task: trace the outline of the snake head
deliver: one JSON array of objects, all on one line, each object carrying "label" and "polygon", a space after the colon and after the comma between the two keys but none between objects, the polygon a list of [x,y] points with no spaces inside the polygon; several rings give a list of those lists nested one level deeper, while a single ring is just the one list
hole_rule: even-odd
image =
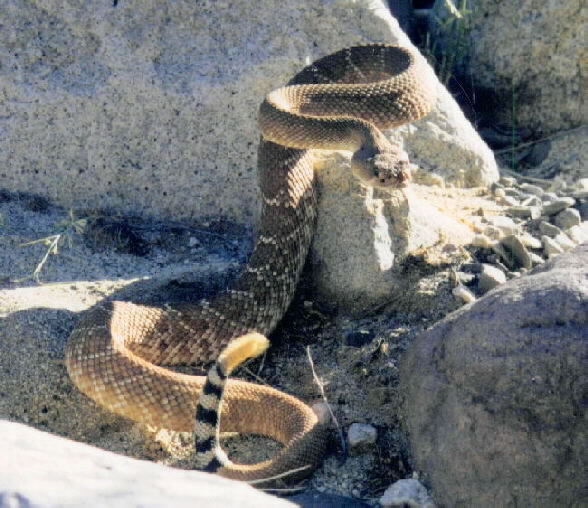
[{"label": "snake head", "polygon": [[396,189],[405,187],[410,180],[409,160],[406,152],[398,147],[392,147],[383,151],[377,151],[371,148],[362,148],[354,153],[351,163],[353,173],[364,185],[387,190]]}]

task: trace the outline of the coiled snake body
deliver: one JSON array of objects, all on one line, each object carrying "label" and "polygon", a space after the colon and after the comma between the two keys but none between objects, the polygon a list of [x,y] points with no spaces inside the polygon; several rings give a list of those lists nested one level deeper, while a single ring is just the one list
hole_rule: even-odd
[{"label": "coiled snake body", "polygon": [[[433,87],[421,59],[405,48],[375,44],[346,49],[320,59],[297,74],[287,86],[270,93],[260,107],[259,123],[262,134],[258,155],[258,178],[263,201],[260,224],[253,253],[241,275],[229,288],[212,299],[199,302],[155,307],[115,301],[98,305],[86,314],[72,333],[66,351],[66,364],[70,377],[80,390],[102,406],[123,416],[155,426],[184,431],[194,430],[194,412],[205,378],[180,374],[160,366],[208,362],[215,359],[233,339],[249,334],[266,336],[273,330],[290,303],[312,239],[316,214],[316,198],[311,149],[345,149],[354,151],[352,170],[366,185],[391,188],[403,187],[408,179],[407,158],[399,148],[391,145],[379,130],[416,120],[428,112],[434,99]],[[222,430],[266,435],[283,443],[284,447],[277,456],[259,464],[241,465],[226,461],[217,464],[220,475],[245,480],[262,479],[305,466],[311,471],[321,460],[324,446],[323,433],[312,410],[297,399],[271,388],[230,379],[226,385],[221,422]],[[212,402],[221,395],[208,388]],[[214,433],[214,426],[204,421],[204,428]]]}]

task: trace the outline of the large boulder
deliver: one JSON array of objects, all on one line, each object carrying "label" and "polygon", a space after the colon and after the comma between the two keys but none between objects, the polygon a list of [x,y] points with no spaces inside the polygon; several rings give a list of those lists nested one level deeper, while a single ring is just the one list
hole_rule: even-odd
[{"label": "large boulder", "polygon": [[225,479],[219,476],[193,471],[185,471],[122,456],[36,430],[21,424],[0,420],[0,434],[2,438],[2,459],[0,463],[0,508],[27,507],[49,508],[58,506],[63,508],[86,507],[161,507],[165,506],[184,507],[266,507],[284,508],[296,506],[290,502],[268,495],[242,482]]},{"label": "large boulder", "polygon": [[[524,0],[516,2],[505,0],[469,0],[466,15],[469,32],[463,47],[455,46],[455,40],[444,41],[450,58],[466,58],[467,74],[476,88],[489,91],[496,100],[480,105],[496,124],[527,128],[537,135],[544,135],[588,123],[588,109],[586,105],[586,76],[588,72],[588,61],[585,46],[585,29],[588,18],[588,6],[580,0],[549,2],[542,0]],[[436,31],[442,39],[447,18],[456,16],[449,9],[450,2],[439,2],[435,4],[436,19],[441,20],[437,25]]]},{"label": "large boulder", "polygon": [[[181,0],[164,5],[152,0],[75,4],[65,9],[58,0],[24,2],[9,0],[3,3],[4,26],[0,34],[0,78],[3,84],[0,108],[2,147],[0,151],[0,188],[37,193],[65,207],[112,210],[123,214],[202,221],[212,217],[256,225],[259,209],[256,184],[257,106],[270,90],[287,82],[304,64],[342,47],[373,41],[412,45],[382,1],[300,1],[293,10],[288,3],[263,0],[253,5],[246,0],[193,2]],[[358,220],[336,222],[339,243],[312,251],[317,265],[325,267],[318,290],[341,303],[366,300],[367,306],[377,305],[399,284],[390,271],[406,250],[395,246],[413,244],[410,225],[400,232],[401,242],[390,241],[399,232],[386,230],[395,213],[386,214],[382,199],[355,193],[345,182],[322,180],[324,193],[343,194],[347,218],[359,212]],[[424,119],[391,134],[421,167],[433,171],[446,182],[462,186],[485,185],[499,178],[494,157],[444,87],[436,81],[438,100],[432,112]],[[420,248],[435,244],[439,238],[455,236],[434,223],[422,230]],[[418,202],[409,205],[410,197],[398,195],[391,206],[421,210]],[[344,298],[338,298],[350,268],[357,279]],[[348,171],[350,155],[332,154],[329,161]],[[369,225],[359,248],[355,238],[358,226]],[[349,263],[327,256],[344,252]],[[374,279],[386,281],[371,292]],[[318,232],[333,228],[329,223]]]},{"label": "large boulder", "polygon": [[586,408],[588,397],[588,245],[586,244],[547,263],[530,275],[500,286],[475,303],[457,311],[418,338],[406,353],[401,370],[401,385],[405,395],[403,413],[417,467],[429,475],[436,500],[445,506],[512,507],[580,506],[586,495],[586,472],[588,465],[588,426]]}]

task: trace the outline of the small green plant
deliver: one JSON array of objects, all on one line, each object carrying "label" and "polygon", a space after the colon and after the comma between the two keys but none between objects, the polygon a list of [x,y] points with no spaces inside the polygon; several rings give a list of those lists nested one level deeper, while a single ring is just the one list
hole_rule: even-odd
[{"label": "small green plant", "polygon": [[74,235],[83,233],[88,223],[88,218],[76,218],[72,209],[70,209],[67,218],[55,224],[59,228],[59,232],[33,241],[23,243],[18,246],[23,247],[38,244],[43,244],[47,246],[46,251],[34,270],[31,274],[14,282],[22,282],[33,278],[37,283],[41,283],[39,276],[48,260],[50,255],[57,255],[61,246],[65,243],[71,248]]},{"label": "small green plant", "polygon": [[[446,86],[454,75],[456,67],[463,64],[468,48],[467,36],[469,28],[469,17],[472,11],[468,9],[468,0],[459,0],[459,7],[456,6],[453,0],[444,0],[448,15],[443,19],[436,17],[438,37],[433,41],[429,32],[425,36],[423,52],[433,66],[441,82]],[[438,40],[442,41],[443,47],[441,48]]]}]

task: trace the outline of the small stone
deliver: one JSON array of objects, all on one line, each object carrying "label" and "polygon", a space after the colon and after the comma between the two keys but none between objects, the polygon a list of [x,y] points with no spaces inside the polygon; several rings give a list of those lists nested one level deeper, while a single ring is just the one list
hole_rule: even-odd
[{"label": "small stone", "polygon": [[554,220],[556,225],[565,230],[576,225],[580,224],[581,220],[580,212],[573,208],[567,208],[556,215]]},{"label": "small stone", "polygon": [[189,248],[190,247],[200,246],[200,241],[195,237],[190,237],[188,241]]},{"label": "small stone", "polygon": [[515,198],[508,196],[503,197],[505,198],[499,198],[501,199],[497,201],[501,204],[511,207],[519,206],[519,200]]},{"label": "small stone", "polygon": [[499,183],[507,187],[513,187],[517,182],[516,178],[504,176],[499,179]]},{"label": "small stone", "polygon": [[559,244],[564,251],[570,250],[575,247],[576,247],[576,242],[575,242],[565,233],[563,232],[552,239]]},{"label": "small stone", "polygon": [[504,216],[492,216],[486,217],[487,222],[492,226],[499,228],[503,232],[502,236],[516,234],[519,230],[518,226],[510,217]]},{"label": "small stone", "polygon": [[424,486],[417,479],[403,479],[397,481],[387,488],[379,501],[380,505],[384,508],[400,507],[417,508],[435,508],[435,504]]},{"label": "small stone", "polygon": [[347,435],[350,451],[356,453],[360,453],[376,442],[377,438],[377,429],[373,426],[369,424],[359,423],[353,423],[349,427]]},{"label": "small stone", "polygon": [[492,249],[495,255],[488,255],[486,259],[489,262],[495,265],[502,262],[503,259],[508,265],[511,269],[514,268],[514,260],[510,252],[506,250],[503,244],[498,242],[492,245]]},{"label": "small stone", "polygon": [[458,271],[456,272],[455,273],[455,280],[462,284],[468,284],[472,283],[475,278],[475,275],[471,273],[467,273],[462,271]]},{"label": "small stone", "polygon": [[546,235],[550,237],[554,237],[561,233],[562,231],[561,229],[554,225],[546,221],[541,221],[539,224],[539,231],[544,235]]},{"label": "small stone", "polygon": [[[476,235],[479,236],[483,236],[488,239],[497,240],[501,239],[504,235],[503,231],[496,227],[491,225],[487,225],[484,230],[482,235]],[[476,238],[474,238],[472,242],[475,245]],[[478,246],[484,246],[483,244]]]},{"label": "small stone", "polygon": [[502,245],[511,253],[513,258],[518,264],[518,266],[528,269],[532,267],[532,262],[528,250],[518,236],[514,235],[510,235],[502,239]]},{"label": "small stone", "polygon": [[542,197],[542,201],[545,203],[555,201],[559,199],[559,197],[556,193],[552,192],[545,192]]},{"label": "small stone", "polygon": [[505,273],[501,270],[491,265],[483,264],[482,270],[479,275],[479,279],[478,286],[480,290],[484,293],[505,282],[506,282],[506,277]]},{"label": "small stone", "polygon": [[585,221],[580,224],[572,227],[567,230],[568,236],[575,242],[579,244],[586,242],[588,242],[588,221]]},{"label": "small stone", "polygon": [[578,191],[582,191],[583,190],[588,191],[588,178],[581,178],[576,181],[576,188]]},{"label": "small stone", "polygon": [[540,238],[543,244],[544,251],[548,258],[550,258],[556,255],[560,254],[564,252],[563,248],[555,241],[551,238],[545,235]]},{"label": "small stone", "polygon": [[[477,247],[487,248],[491,248],[494,242],[487,236],[484,234],[478,234],[473,237],[472,241],[472,245],[476,246]],[[496,231],[500,232],[500,229]]]},{"label": "small stone", "polygon": [[536,206],[541,207],[542,203],[541,199],[536,196],[530,196],[526,198],[521,202],[522,207],[523,206]]},{"label": "small stone", "polygon": [[541,216],[541,208],[534,206],[525,206],[520,205],[516,206],[511,206],[506,210],[509,214],[515,217],[536,219]]},{"label": "small stone", "polygon": [[554,215],[574,205],[575,203],[575,199],[570,197],[563,197],[551,202],[544,205],[542,211],[543,215]]},{"label": "small stone", "polygon": [[588,199],[588,190],[580,190],[572,193],[571,196],[576,199]]},{"label": "small stone", "polygon": [[329,410],[328,405],[324,402],[317,402],[312,404],[311,408],[318,418],[320,424],[326,424],[330,423],[331,419],[331,413]]},{"label": "small stone", "polygon": [[545,192],[542,188],[536,185],[531,184],[527,183],[523,183],[518,187],[522,190],[527,193],[532,194],[539,197],[543,196]]},{"label": "small stone", "polygon": [[497,198],[502,198],[506,197],[506,194],[503,188],[495,188],[493,191],[493,195]]},{"label": "small stone", "polygon": [[535,249],[541,249],[542,245],[541,240],[537,238],[526,232],[522,233],[524,234],[519,235],[519,238],[522,242],[525,247]]},{"label": "small stone", "polygon": [[476,301],[476,297],[473,292],[461,284],[452,289],[452,293],[455,297],[467,304]]},{"label": "small stone", "polygon": [[541,256],[535,253],[531,252],[529,254],[531,258],[533,265],[534,266],[544,263],[545,261]]}]

